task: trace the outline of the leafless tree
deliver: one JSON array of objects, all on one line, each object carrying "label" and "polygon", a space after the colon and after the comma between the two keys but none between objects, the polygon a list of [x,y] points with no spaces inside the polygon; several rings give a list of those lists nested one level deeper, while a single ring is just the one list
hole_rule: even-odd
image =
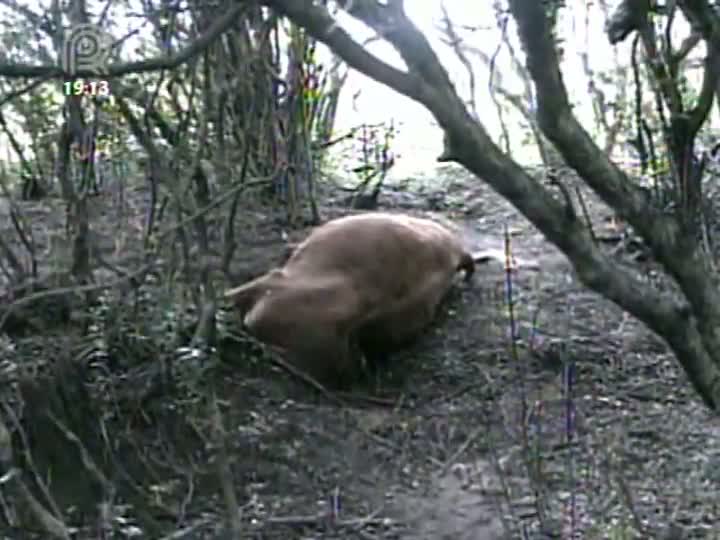
[{"label": "leafless tree", "polygon": [[616,24],[609,37],[615,41],[635,32],[640,38],[659,89],[660,105],[664,112],[667,148],[677,193],[677,203],[671,213],[655,204],[647,191],[638,186],[602,151],[574,116],[559,65],[559,56],[554,37],[554,23],[562,3],[509,0],[510,13],[515,21],[537,97],[536,119],[542,132],[589,187],[640,235],[658,263],[679,288],[679,298],[662,292],[623,267],[593,241],[591,233],[568,200],[560,200],[499,149],[481,123],[473,117],[457,93],[447,73],[426,38],[405,14],[402,0],[375,1],[357,0],[343,4],[349,14],[373,28],[400,53],[408,69],[404,71],[394,68],[356,43],[323,6],[310,0],[263,0],[264,4],[292,20],[335,51],[348,65],[427,107],[445,132],[446,147],[440,159],[459,163],[478,176],[512,204],[570,259],[581,282],[639,319],[669,344],[705,403],[716,411],[720,405],[720,289],[709,258],[698,239],[698,216],[701,199],[702,160],[696,155],[695,138],[710,110],[719,83],[720,17],[707,1],[673,1],[661,15],[670,19],[680,12],[707,44],[703,86],[694,107],[684,107],[678,88],[677,66],[687,52],[672,49],[669,41],[659,50],[652,24],[648,22],[651,2],[627,2],[631,16],[621,32]]}]

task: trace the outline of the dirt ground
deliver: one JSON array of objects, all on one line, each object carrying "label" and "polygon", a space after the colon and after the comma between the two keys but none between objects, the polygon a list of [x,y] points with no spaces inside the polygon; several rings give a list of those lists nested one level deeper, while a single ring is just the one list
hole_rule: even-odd
[{"label": "dirt ground", "polygon": [[[682,371],[663,343],[609,302],[586,290],[575,278],[567,260],[514,209],[478,181],[453,170],[444,184],[445,193],[385,194],[384,209],[442,217],[458,225],[471,249],[503,248],[504,227],[512,233],[512,251],[519,259],[537,262],[541,271],[520,268],[512,279],[517,358],[512,355],[503,265],[493,262],[480,269],[472,284],[455,292],[438,324],[416,345],[396,358],[392,373],[368,391],[389,401],[387,406],[362,404],[350,399],[343,408],[297,391],[289,395],[263,379],[262,390],[244,391],[250,381],[244,380],[231,409],[254,419],[255,436],[239,437],[237,453],[246,457],[237,467],[259,481],[249,495],[248,519],[256,512],[259,538],[385,538],[483,540],[513,538],[609,538],[625,529],[627,538],[642,538],[629,533],[634,525],[652,537],[672,522],[684,527],[688,538],[717,538],[718,508],[706,488],[718,463],[718,420],[711,418],[694,395]],[[566,403],[563,398],[563,365],[573,366],[572,399],[575,424],[570,442],[566,437]],[[609,212],[587,192],[585,201],[599,236],[607,233]],[[526,424],[538,468],[531,482],[521,425]],[[523,395],[530,411],[523,412]]]},{"label": "dirt ground", "polygon": [[[448,169],[434,187],[402,193],[388,190],[381,199],[382,209],[445,217],[457,225],[471,249],[503,248],[504,229],[510,231],[514,256],[537,263],[540,270],[520,267],[512,276],[513,314],[507,309],[506,276],[501,263],[491,262],[479,269],[473,281],[454,290],[437,324],[416,345],[394,357],[392,369],[351,395],[340,395],[341,405],[277,368],[255,344],[236,343],[222,351],[223,363],[212,375],[226,429],[227,451],[246,539],[327,539],[482,540],[528,538],[660,538],[670,521],[684,531],[668,538],[720,538],[720,509],[717,498],[720,464],[720,424],[700,404],[678,364],[662,342],[612,304],[588,291],[577,281],[567,260],[510,206],[479,181],[456,169]],[[172,501],[177,528],[188,527],[186,538],[221,538],[214,533],[222,522],[220,488],[214,462],[204,461],[207,442],[194,442],[182,457],[174,449],[172,461],[187,464],[154,480],[160,498]],[[254,223],[237,254],[236,276],[251,277],[280,259],[284,245],[276,222],[248,212],[243,218]],[[605,235],[609,212],[588,193],[586,201],[595,228]],[[563,399],[563,376],[571,371],[571,401]],[[323,214],[327,218],[347,212],[330,201]],[[159,451],[165,446],[160,436],[148,444],[148,452]],[[649,266],[638,269],[652,277]],[[109,241],[104,252],[114,255]]]}]

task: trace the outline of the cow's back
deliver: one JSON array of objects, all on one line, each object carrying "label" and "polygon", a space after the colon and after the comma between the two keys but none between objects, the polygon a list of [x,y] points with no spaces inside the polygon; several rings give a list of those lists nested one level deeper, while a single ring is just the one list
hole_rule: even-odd
[{"label": "cow's back", "polygon": [[451,285],[458,269],[462,268],[471,273],[473,269],[472,259],[453,232],[430,220],[385,213],[368,213],[336,219],[318,227],[293,252],[282,268],[269,272],[267,277],[228,292],[245,313],[244,325],[260,340],[283,349],[294,362],[321,378],[351,378],[358,365],[355,348],[359,344],[364,350],[398,346],[412,339],[432,321],[439,303]]},{"label": "cow's back", "polygon": [[290,275],[307,275],[313,273],[339,273],[369,292],[376,288],[387,299],[409,294],[411,288],[431,273],[439,272],[452,280],[464,251],[457,238],[448,230],[432,221],[408,216],[383,213],[368,213],[340,218],[329,222],[318,228],[299,246],[287,261],[285,268]]}]

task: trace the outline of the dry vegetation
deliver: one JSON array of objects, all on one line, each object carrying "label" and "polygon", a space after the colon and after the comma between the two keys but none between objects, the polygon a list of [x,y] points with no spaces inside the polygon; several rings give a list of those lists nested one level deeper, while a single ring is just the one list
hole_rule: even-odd
[{"label": "dry vegetation", "polygon": [[[434,199],[434,209],[460,226],[468,242],[478,248],[502,246],[504,226],[511,228],[514,255],[539,261],[542,271],[521,270],[512,276],[517,347],[511,348],[502,264],[482,266],[473,284],[456,290],[434,331],[396,359],[389,373],[381,373],[351,394],[329,397],[274,366],[271,356],[234,327],[231,314],[220,312],[219,347],[206,351],[184,348],[183,315],[178,308],[162,266],[154,267],[134,294],[122,295],[110,286],[92,309],[86,332],[78,322],[56,325],[30,304],[44,330],[3,342],[5,378],[16,382],[4,394],[6,429],[22,435],[5,461],[30,472],[7,482],[7,495],[27,484],[37,503],[86,538],[97,538],[101,527],[128,535],[135,526],[150,538],[219,538],[234,507],[240,538],[457,538],[465,539],[569,537],[571,529],[584,538],[661,537],[669,522],[684,528],[683,538],[713,538],[717,508],[710,481],[720,458],[716,422],[701,405],[665,345],[614,306],[578,284],[566,260],[504,202],[459,170],[449,169],[436,179],[446,196]],[[241,247],[232,273],[257,274],[282,257],[284,244],[267,208],[254,208],[255,246]],[[390,189],[384,197],[388,209],[429,214],[426,194],[417,196],[411,189],[396,197]],[[608,210],[585,192],[599,236]],[[19,502],[20,493],[5,501],[6,507],[30,513],[35,524],[38,510]],[[133,239],[111,264],[138,257]],[[32,530],[23,525],[22,537],[47,537],[48,523]],[[329,199],[322,212],[327,217],[348,212]],[[620,243],[607,243],[621,257],[634,258]],[[566,369],[573,373],[569,395],[561,380]],[[99,235],[111,236],[114,229],[99,222]],[[101,523],[97,524],[98,500],[105,504]],[[567,430],[568,402],[574,424]],[[39,219],[32,221],[39,230],[48,227]]]},{"label": "dry vegetation", "polygon": [[[476,102],[462,99],[425,37],[404,14],[402,2],[355,1],[341,7],[396,48],[408,69],[394,69],[340,29],[331,10],[308,0],[224,1],[183,6],[138,4],[139,17],[155,31],[135,53],[145,59],[132,62],[115,52],[105,73],[113,98],[58,94],[57,86],[97,74],[46,63],[63,52],[62,30],[88,21],[86,2],[52,3],[45,14],[13,1],[0,0],[13,16],[0,24],[4,47],[0,54],[0,129],[13,155],[0,168],[0,538],[303,539],[661,539],[720,538],[717,490],[720,466],[720,306],[716,266],[720,259],[717,143],[703,128],[720,87],[720,18],[707,1],[654,3],[623,0],[615,11],[598,1],[612,44],[636,37],[631,66],[618,64],[610,80],[633,87],[609,104],[600,88],[611,84],[585,65],[603,148],[576,122],[561,73],[557,17],[580,7],[516,0],[493,7],[513,72],[526,84],[517,95],[498,83],[494,93],[526,121],[528,139],[537,144],[544,167],[528,171],[513,161],[510,139],[502,150],[477,119]],[[288,246],[324,219],[378,206],[382,209],[432,216],[454,222],[472,250],[510,246],[516,258],[538,262],[540,271],[489,263],[449,298],[437,323],[415,346],[395,356],[389,370],[370,374],[350,393],[331,392],[282,369],[271,352],[244,333],[221,299],[223,290],[258,275],[285,258]],[[349,65],[427,107],[446,134],[442,162],[456,161],[420,179],[386,182],[393,163],[393,122],[336,133],[335,115]],[[492,70],[496,59],[465,44],[464,29],[444,17],[442,33],[475,82],[470,54]],[[702,84],[694,90],[680,75],[701,42],[706,45]],[[351,173],[338,180],[329,150],[344,141],[353,148],[341,158]],[[608,157],[629,152],[632,146],[641,164],[631,175]],[[668,44],[672,22],[681,16],[690,23],[686,41]],[[506,30],[513,19],[521,47],[511,47]],[[333,50],[322,63],[315,54],[321,41]]]}]

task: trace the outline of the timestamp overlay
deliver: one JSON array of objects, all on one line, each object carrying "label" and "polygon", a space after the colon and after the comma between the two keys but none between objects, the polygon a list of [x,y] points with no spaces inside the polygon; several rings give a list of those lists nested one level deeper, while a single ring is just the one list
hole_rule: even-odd
[{"label": "timestamp overlay", "polygon": [[112,42],[111,36],[96,25],[90,24],[81,24],[74,26],[65,32],[61,57],[61,63],[64,71],[72,77],[79,73],[84,74],[93,74],[97,76],[98,80],[88,80],[76,79],[63,82],[63,93],[67,96],[75,95],[104,96],[109,95],[109,85],[107,81],[101,79],[106,70],[107,61],[111,50]]},{"label": "timestamp overlay", "polygon": [[64,96],[79,96],[102,97],[106,97],[110,96],[110,87],[108,82],[103,80],[90,80],[77,79],[70,81],[64,81],[62,85]]},{"label": "timestamp overlay", "polygon": [[106,64],[112,44],[111,37],[98,26],[91,24],[83,24],[74,26],[65,32],[63,44],[61,61],[63,69],[72,76],[79,72],[87,72],[96,74],[100,76],[106,71]]}]

